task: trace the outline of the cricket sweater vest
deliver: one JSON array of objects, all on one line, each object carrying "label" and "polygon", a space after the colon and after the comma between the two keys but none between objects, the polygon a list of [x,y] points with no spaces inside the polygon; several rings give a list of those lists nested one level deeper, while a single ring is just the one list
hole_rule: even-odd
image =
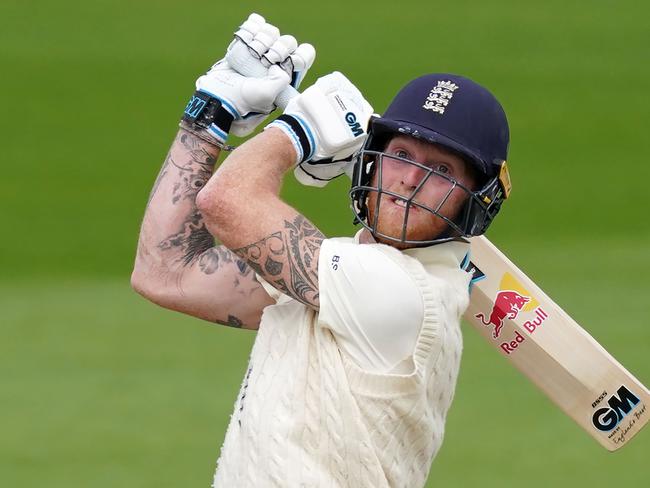
[{"label": "cricket sweater vest", "polygon": [[442,442],[446,415],[454,393],[462,347],[459,319],[468,304],[469,275],[460,269],[459,264],[469,247],[466,243],[452,242],[431,247],[401,251],[379,244],[362,244],[375,246],[400,265],[416,281],[424,304],[422,326],[411,360],[411,374],[382,374],[365,372],[341,351],[326,324],[320,323],[318,313],[265,284],[277,303],[265,309],[244,379],[230,421],[213,483],[214,488],[300,487],[349,488],[419,487],[424,485],[432,462]]}]

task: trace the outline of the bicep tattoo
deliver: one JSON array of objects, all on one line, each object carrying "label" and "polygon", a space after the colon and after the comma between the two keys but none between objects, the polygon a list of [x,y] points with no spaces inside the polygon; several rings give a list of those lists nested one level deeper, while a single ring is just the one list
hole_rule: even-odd
[{"label": "bicep tattoo", "polygon": [[319,304],[318,279],[318,256],[321,244],[325,237],[317,228],[302,215],[297,215],[293,221],[284,220],[284,228],[254,243],[232,251],[245,260],[252,269],[280,291],[314,308],[318,308]]}]

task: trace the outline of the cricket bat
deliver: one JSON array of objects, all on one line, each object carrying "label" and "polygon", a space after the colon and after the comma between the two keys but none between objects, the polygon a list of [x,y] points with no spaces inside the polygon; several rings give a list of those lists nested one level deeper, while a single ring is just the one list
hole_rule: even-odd
[{"label": "cricket bat", "polygon": [[569,416],[606,449],[614,451],[622,447],[644,427],[650,417],[650,391],[629,372],[485,237],[470,238],[471,253],[464,267],[473,274],[469,307],[464,316],[507,360],[511,362]]}]

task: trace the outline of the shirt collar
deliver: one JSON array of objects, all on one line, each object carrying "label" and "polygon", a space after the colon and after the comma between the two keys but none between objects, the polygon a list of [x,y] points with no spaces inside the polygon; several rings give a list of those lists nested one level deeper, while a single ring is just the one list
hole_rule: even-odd
[{"label": "shirt collar", "polygon": [[[410,248],[405,250],[401,250],[404,254],[408,255],[418,260],[423,264],[434,264],[439,263],[452,264],[455,266],[460,266],[467,256],[470,251],[470,243],[464,239],[457,241],[452,241],[425,247]],[[355,243],[360,244],[359,240],[362,232],[367,229],[362,228],[354,236]],[[376,242],[373,236],[369,235],[373,242]]]}]

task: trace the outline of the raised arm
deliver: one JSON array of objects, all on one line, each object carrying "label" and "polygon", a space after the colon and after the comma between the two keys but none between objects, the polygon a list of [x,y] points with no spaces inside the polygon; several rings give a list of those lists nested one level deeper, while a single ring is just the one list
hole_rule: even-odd
[{"label": "raised arm", "polygon": [[255,279],[251,269],[224,246],[216,243],[196,205],[196,194],[208,181],[219,153],[218,148],[182,128],[178,133],[164,162],[150,195],[141,228],[134,268],[131,279],[134,290],[163,307],[192,315],[209,321],[237,327],[257,328],[263,307],[273,302]]},{"label": "raised arm", "polygon": [[181,129],[175,139],[151,192],[142,225],[131,283],[136,291],[159,305],[211,321],[238,327],[257,328],[262,311],[272,300],[257,281],[251,268],[245,262],[214,239],[196,202],[196,195],[211,177],[220,149],[224,145],[229,132],[242,136],[249,134],[274,108],[273,100],[290,84],[291,66],[306,70],[306,64],[289,63],[288,71],[277,66],[263,66],[261,56],[253,56],[250,45],[263,52],[273,48],[280,61],[288,60],[297,50],[296,40],[289,36],[280,36],[277,28],[265,22],[261,16],[252,15],[237,32],[236,40],[229,48],[227,56],[234,50],[251,58],[247,62],[257,64],[259,78],[244,77],[235,72],[224,58],[196,81],[197,90],[186,107]]},{"label": "raised arm", "polygon": [[284,293],[315,309],[319,309],[318,274],[318,259],[323,235],[308,219],[280,199],[279,194],[284,174],[298,163],[309,160],[317,160],[325,164],[328,159],[344,159],[354,153],[364,140],[365,131],[350,127],[350,119],[358,120],[365,126],[372,110],[359,91],[341,73],[333,73],[320,79],[303,93],[290,101],[283,116],[271,123],[267,130],[240,147],[229,156],[214,177],[198,195],[197,202],[211,232],[269,283]]},{"label": "raised arm", "polygon": [[263,132],[234,151],[224,163],[219,174],[200,194],[197,202],[206,219],[206,223],[211,232],[219,236],[228,247],[269,283],[284,293],[318,309],[318,292],[317,271],[318,253],[324,236],[309,220],[279,198],[279,192],[284,174],[295,165],[295,152],[287,137],[277,129]]}]

